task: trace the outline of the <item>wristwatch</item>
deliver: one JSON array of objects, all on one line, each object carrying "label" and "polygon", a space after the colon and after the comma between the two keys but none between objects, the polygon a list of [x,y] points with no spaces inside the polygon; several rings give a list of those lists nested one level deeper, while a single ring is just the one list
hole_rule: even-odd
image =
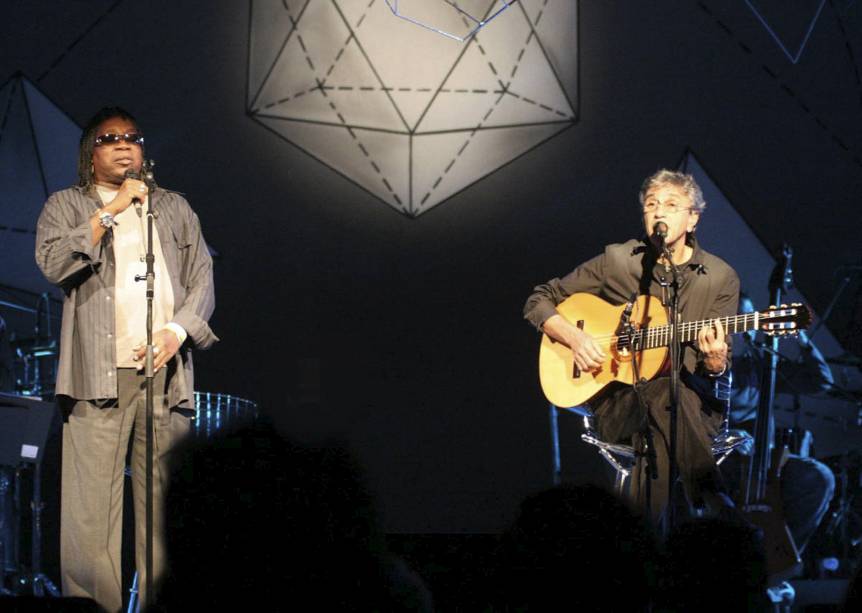
[{"label": "wristwatch", "polygon": [[114,216],[110,213],[106,211],[99,211],[98,216],[99,222],[102,227],[106,229],[110,229],[118,223],[114,220]]}]

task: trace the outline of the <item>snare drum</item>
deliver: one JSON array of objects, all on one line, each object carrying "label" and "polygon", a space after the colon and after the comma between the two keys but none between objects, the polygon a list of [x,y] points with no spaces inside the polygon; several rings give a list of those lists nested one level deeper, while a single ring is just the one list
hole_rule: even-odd
[{"label": "snare drum", "polygon": [[192,423],[195,438],[210,438],[222,430],[228,430],[252,423],[257,417],[258,413],[257,404],[253,401],[226,394],[205,392],[195,392],[195,418]]}]

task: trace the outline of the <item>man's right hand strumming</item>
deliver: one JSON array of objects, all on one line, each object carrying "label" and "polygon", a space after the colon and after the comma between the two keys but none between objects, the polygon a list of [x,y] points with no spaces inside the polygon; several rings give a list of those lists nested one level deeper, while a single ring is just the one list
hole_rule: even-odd
[{"label": "man's right hand strumming", "polygon": [[541,330],[552,338],[567,345],[572,351],[574,362],[581,371],[592,371],[598,369],[602,364],[607,356],[592,336],[570,323],[558,313],[545,320]]}]

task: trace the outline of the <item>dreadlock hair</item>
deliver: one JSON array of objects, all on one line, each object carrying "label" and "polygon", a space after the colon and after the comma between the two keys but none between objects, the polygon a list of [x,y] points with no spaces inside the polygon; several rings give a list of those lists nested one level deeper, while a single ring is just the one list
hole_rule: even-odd
[{"label": "dreadlock hair", "polygon": [[78,166],[78,186],[85,189],[90,189],[93,184],[92,160],[96,137],[99,136],[96,132],[99,126],[106,120],[118,117],[132,123],[139,129],[136,119],[125,110],[119,107],[102,107],[89,121],[84,129],[80,140]]}]

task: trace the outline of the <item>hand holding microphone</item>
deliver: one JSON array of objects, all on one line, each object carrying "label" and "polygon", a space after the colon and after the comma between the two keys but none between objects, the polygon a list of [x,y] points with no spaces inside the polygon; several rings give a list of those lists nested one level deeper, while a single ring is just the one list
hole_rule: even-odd
[{"label": "hand holding microphone", "polygon": [[120,187],[118,194],[110,204],[106,207],[113,215],[117,215],[121,213],[134,203],[139,204],[143,202],[147,195],[147,186],[140,178],[140,174],[130,169],[125,172],[125,178]]}]

